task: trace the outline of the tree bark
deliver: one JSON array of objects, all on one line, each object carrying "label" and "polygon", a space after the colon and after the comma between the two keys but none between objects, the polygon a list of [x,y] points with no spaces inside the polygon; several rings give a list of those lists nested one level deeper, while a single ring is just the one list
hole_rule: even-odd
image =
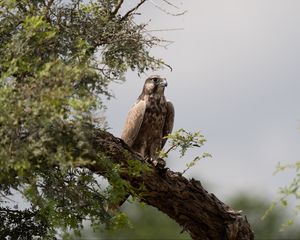
[{"label": "tree bark", "polygon": [[[213,194],[206,191],[202,186],[200,182],[193,179],[188,180],[179,173],[170,170],[166,168],[161,168],[153,167],[153,171],[141,175],[137,177],[132,177],[126,174],[122,175],[124,179],[129,181],[132,186],[136,189],[143,184],[145,188],[141,196],[141,201],[158,209],[166,214],[183,227],[183,231],[188,231],[193,239],[214,239],[219,240],[223,239],[234,240],[250,240],[254,239],[254,235],[248,222],[246,217],[239,212],[237,212],[222,202]],[[115,137],[106,131],[96,130],[91,139],[95,150],[106,154],[114,163],[121,163],[126,166],[127,159],[133,159],[144,162],[142,158],[128,147],[121,139]],[[95,172],[101,172],[100,166],[96,164],[88,168]]]}]

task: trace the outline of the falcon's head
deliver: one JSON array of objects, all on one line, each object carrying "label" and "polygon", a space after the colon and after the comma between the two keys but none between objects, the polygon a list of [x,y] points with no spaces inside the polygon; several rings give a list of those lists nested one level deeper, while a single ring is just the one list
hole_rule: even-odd
[{"label": "falcon's head", "polygon": [[143,90],[143,93],[146,94],[150,95],[151,94],[157,94],[162,95],[164,94],[164,90],[167,85],[167,83],[166,79],[161,77],[157,75],[153,75],[146,79]]}]

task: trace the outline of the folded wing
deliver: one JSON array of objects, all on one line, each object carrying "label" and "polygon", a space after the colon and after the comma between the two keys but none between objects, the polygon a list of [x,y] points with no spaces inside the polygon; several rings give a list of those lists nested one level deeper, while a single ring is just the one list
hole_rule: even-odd
[{"label": "folded wing", "polygon": [[138,134],[142,124],[144,117],[146,108],[146,104],[144,100],[140,100],[132,107],[128,114],[123,131],[121,138],[131,147],[133,144]]},{"label": "folded wing", "polygon": [[[174,108],[173,104],[169,101],[167,101],[167,115],[166,113],[165,123],[163,131],[163,137],[166,136],[171,133],[173,128],[174,122],[175,111]],[[168,139],[163,139],[162,141],[162,145],[161,149],[163,148],[167,140]]]}]

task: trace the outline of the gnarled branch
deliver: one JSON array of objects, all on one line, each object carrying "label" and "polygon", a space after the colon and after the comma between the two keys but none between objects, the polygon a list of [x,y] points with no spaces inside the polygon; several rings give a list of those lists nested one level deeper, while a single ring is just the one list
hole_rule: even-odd
[{"label": "gnarled branch", "polygon": [[[161,169],[153,167],[153,171],[145,173],[138,177],[131,177],[125,174],[122,177],[130,182],[137,190],[142,183],[146,189],[142,194],[141,201],[155,207],[169,216],[182,226],[184,231],[188,231],[193,239],[209,239],[250,240],[254,239],[254,235],[248,222],[246,217],[239,212],[237,212],[222,202],[213,194],[206,191],[202,186],[200,182],[193,179],[188,180],[179,173],[174,172],[166,168]],[[138,161],[144,161],[141,157],[130,149],[121,139],[115,137],[109,133],[97,129],[91,138],[95,150],[104,153],[111,158],[114,163],[122,163],[126,166],[127,159],[134,159]],[[90,167],[93,172],[101,172],[97,164]]]}]

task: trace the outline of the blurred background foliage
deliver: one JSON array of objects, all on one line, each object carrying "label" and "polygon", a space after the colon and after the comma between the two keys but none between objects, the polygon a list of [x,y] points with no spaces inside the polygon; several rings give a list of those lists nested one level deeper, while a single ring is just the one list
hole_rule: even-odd
[{"label": "blurred background foliage", "polygon": [[[122,208],[128,214],[130,222],[129,227],[113,231],[105,230],[104,226],[99,226],[99,228],[94,231],[90,227],[83,231],[81,237],[76,237],[77,240],[90,239],[175,239],[187,240],[192,238],[185,232],[181,233],[182,228],[167,216],[153,207],[140,205],[139,203],[127,201]],[[255,239],[261,240],[278,239],[299,239],[300,235],[300,230],[297,225],[283,227],[283,222],[289,218],[290,214],[288,209],[284,208],[274,208],[272,212],[270,212],[266,218],[262,219],[266,211],[270,205],[270,200],[266,199],[261,196],[251,195],[245,193],[241,193],[234,196],[226,202],[236,210],[242,210],[250,223],[255,234]]]},{"label": "blurred background foliage", "polygon": [[258,195],[253,195],[244,193],[233,196],[229,201],[230,206],[237,210],[242,210],[250,223],[255,234],[255,239],[299,239],[300,235],[300,230],[297,225],[288,226],[284,227],[284,223],[287,222],[290,216],[290,210],[292,209],[278,207],[274,208],[264,219],[263,217],[270,206],[270,200]]}]

